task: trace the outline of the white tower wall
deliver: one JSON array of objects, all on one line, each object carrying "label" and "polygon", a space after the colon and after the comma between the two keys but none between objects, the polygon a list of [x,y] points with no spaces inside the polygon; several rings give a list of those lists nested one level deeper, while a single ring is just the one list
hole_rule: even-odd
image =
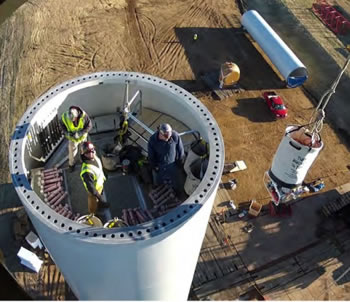
[{"label": "white tower wall", "polygon": [[[9,155],[13,183],[22,202],[42,241],[73,291],[78,298],[84,300],[187,300],[188,294],[210,214],[221,176],[224,163],[224,145],[219,127],[210,113],[199,100],[181,88],[162,79],[138,73],[118,72],[102,72],[76,78],[55,87],[40,97],[27,111],[19,122],[12,138]],[[116,107],[122,104],[126,79],[130,81],[130,96],[139,89],[143,92],[143,106],[166,113],[178,119],[192,129],[200,131],[202,137],[209,142],[210,154],[208,167],[204,178],[192,195],[179,206],[166,214],[151,221],[131,227],[107,229],[89,227],[68,219],[58,214],[45,204],[32,189],[28,179],[30,170],[39,164],[28,155],[27,143],[33,139],[31,132],[34,127],[45,126],[55,115],[60,114],[72,104],[81,105],[92,116],[116,113]]]}]

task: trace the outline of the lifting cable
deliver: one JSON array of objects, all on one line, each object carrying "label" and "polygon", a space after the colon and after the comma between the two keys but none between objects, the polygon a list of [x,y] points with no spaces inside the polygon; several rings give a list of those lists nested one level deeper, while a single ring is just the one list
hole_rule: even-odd
[{"label": "lifting cable", "polygon": [[[350,62],[350,55],[349,55],[341,71],[331,86],[322,96],[320,100],[311,117],[308,125],[312,126],[310,131],[312,135],[320,133],[322,129],[325,116],[325,108],[328,104],[332,95],[334,94],[342,76],[347,68]],[[348,50],[350,50],[350,47],[348,46]]]},{"label": "lifting cable", "polygon": [[343,67],[329,89],[324,92],[313,113],[308,124],[300,126],[290,126],[286,128],[286,133],[281,142],[275,154],[270,170],[264,173],[263,180],[266,188],[275,204],[278,205],[280,201],[285,202],[289,201],[291,198],[296,199],[302,192],[304,179],[309,169],[323,147],[323,143],[320,137],[320,133],[322,129],[325,117],[325,109],[329,102],[332,95],[335,93],[342,76],[350,63],[350,56],[349,54]]}]

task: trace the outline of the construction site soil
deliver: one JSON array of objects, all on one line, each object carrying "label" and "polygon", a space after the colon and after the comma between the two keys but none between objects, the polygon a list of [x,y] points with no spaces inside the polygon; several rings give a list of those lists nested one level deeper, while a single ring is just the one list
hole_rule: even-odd
[{"label": "construction site soil", "polygon": [[[307,124],[315,107],[315,103],[334,80],[344,62],[344,45],[346,37],[338,38],[313,15],[310,9],[313,1],[307,0],[276,0],[260,1],[206,0],[65,0],[58,1],[32,0],[24,3],[0,27],[0,125],[2,132],[0,139],[0,183],[11,183],[8,165],[8,148],[15,125],[34,100],[54,85],[80,75],[98,71],[115,70],[135,71],[154,75],[170,81],[190,91],[205,104],[217,121],[224,137],[226,161],[244,160],[249,169],[234,176],[238,182],[237,189],[228,193],[238,204],[254,199],[263,204],[268,204],[270,198],[263,184],[263,174],[270,168],[271,160],[288,124]],[[266,19],[276,23],[271,24],[301,60],[308,60],[309,78],[304,87],[288,89],[276,69],[258,45],[242,30],[240,21],[242,10],[253,8],[266,13]],[[329,111],[322,132],[325,147],[307,175],[307,182],[322,177],[328,191],[350,181],[349,124],[349,107],[343,99]],[[217,70],[224,61],[235,62],[241,70],[240,91],[222,100],[216,100],[212,92],[201,79],[207,74]],[[262,93],[267,90],[274,90],[281,95],[288,107],[289,116],[285,119],[275,120],[263,100]],[[278,20],[271,18],[277,14],[268,9],[280,7],[280,13],[288,13],[296,23],[283,24],[284,15],[280,15]],[[350,14],[349,4],[344,0],[334,2]],[[298,36],[293,36],[283,25],[291,28],[298,24]],[[347,74],[341,85],[345,90],[350,87]],[[311,53],[304,52],[308,42]],[[228,180],[231,176],[223,176],[223,181]],[[193,39],[195,33],[198,37],[197,41]],[[311,48],[316,43],[318,48]]]},{"label": "construction site soil", "polygon": [[[0,28],[0,67],[1,74],[0,119],[3,132],[1,136],[0,166],[1,170],[0,181],[4,183],[11,181],[8,169],[8,146],[17,121],[34,100],[55,84],[86,73],[108,70],[123,70],[147,73],[172,81],[193,93],[209,108],[220,126],[225,142],[226,161],[244,160],[248,167],[247,172],[239,175],[237,190],[232,193],[232,198],[240,202],[254,198],[261,202],[270,201],[262,181],[263,174],[270,166],[273,155],[288,124],[304,124],[308,122],[315,105],[306,95],[303,88],[287,89],[277,71],[258,46],[241,29],[240,19],[241,15],[239,3],[227,0],[161,1],[86,0],[80,1],[63,0],[59,2],[38,0],[25,2]],[[311,169],[307,181],[320,177],[325,179],[327,188],[331,189],[350,180],[350,174],[347,166],[350,161],[350,155],[346,147],[330,125],[326,124],[322,132],[325,148]],[[201,82],[201,76],[218,69],[225,60],[235,62],[241,69],[240,85],[245,90],[221,101],[214,100],[211,91]],[[262,90],[274,89],[284,98],[289,110],[289,118],[275,121],[262,99]],[[314,15],[311,20],[329,36],[334,36]],[[285,4],[294,9],[299,5],[305,8],[305,2],[313,2],[285,0]],[[266,10],[270,6],[284,6],[278,1],[269,1],[261,6]],[[324,83],[320,83],[316,98],[328,88]],[[323,73],[322,79],[329,85],[333,79]],[[317,48],[313,53],[305,54],[309,57],[315,57],[318,53]],[[309,72],[311,81],[315,78],[311,68]],[[292,45],[291,49],[300,49],[301,45]],[[251,8],[249,0],[242,7]],[[344,114],[348,108],[343,107],[339,110]],[[195,42],[192,37],[196,32],[198,38]],[[334,118],[339,120],[345,117],[339,115]],[[307,32],[306,27],[298,33]],[[334,68],[340,69],[335,61]],[[337,49],[332,51],[339,54]]]}]

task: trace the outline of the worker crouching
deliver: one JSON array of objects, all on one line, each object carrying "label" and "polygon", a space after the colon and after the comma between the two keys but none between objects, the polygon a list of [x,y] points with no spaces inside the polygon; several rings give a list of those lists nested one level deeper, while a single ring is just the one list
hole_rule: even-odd
[{"label": "worker crouching", "polygon": [[82,164],[80,176],[83,182],[84,186],[87,191],[88,195],[88,212],[91,214],[96,214],[107,221],[111,219],[111,215],[109,209],[110,204],[106,200],[103,193],[104,183],[106,179],[103,170],[102,164],[100,160],[96,154],[94,145],[88,141],[82,144],[81,149],[81,156]]},{"label": "worker crouching", "polygon": [[150,138],[148,144],[148,156],[149,162],[152,168],[153,179],[154,185],[160,185],[170,182],[176,191],[178,191],[182,188],[179,187],[177,173],[177,166],[183,166],[184,153],[184,149],[182,141],[178,133],[172,129],[170,125],[165,123],[160,125],[155,133]]},{"label": "worker crouching", "polygon": [[87,141],[88,133],[92,127],[92,123],[87,113],[77,106],[71,106],[68,110],[62,114],[61,121],[61,126],[62,130],[69,142],[68,145],[69,171],[72,172],[75,166],[75,158],[78,152],[78,149],[81,143]]}]

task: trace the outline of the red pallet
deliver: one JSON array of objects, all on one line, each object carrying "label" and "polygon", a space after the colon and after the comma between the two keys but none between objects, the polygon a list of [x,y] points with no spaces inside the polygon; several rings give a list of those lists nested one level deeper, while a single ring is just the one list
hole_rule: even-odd
[{"label": "red pallet", "polygon": [[344,35],[349,31],[350,27],[350,22],[340,13],[331,5],[324,0],[318,0],[312,5],[312,9],[315,14],[328,28],[332,30],[335,34]]}]

